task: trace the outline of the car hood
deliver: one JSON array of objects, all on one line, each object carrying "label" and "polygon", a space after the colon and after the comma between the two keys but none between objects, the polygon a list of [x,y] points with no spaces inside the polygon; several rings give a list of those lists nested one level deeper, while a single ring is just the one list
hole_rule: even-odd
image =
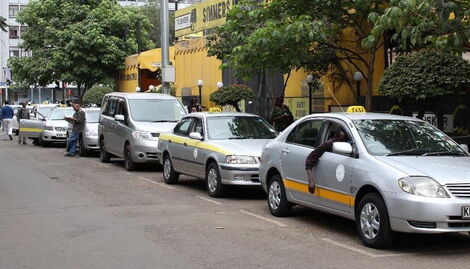
[{"label": "car hood", "polygon": [[142,131],[146,131],[154,133],[165,133],[169,132],[175,127],[177,123],[175,122],[160,122],[156,123],[150,122],[135,122],[134,124],[136,128],[136,130]]},{"label": "car hood", "polygon": [[253,156],[260,157],[262,152],[263,147],[272,140],[270,139],[242,139],[238,140],[214,140],[212,141],[214,145],[234,155],[240,155]]},{"label": "car hood", "polygon": [[434,156],[381,156],[376,158],[394,167],[411,176],[427,176],[436,180],[441,184],[458,183],[470,183],[470,157],[460,157],[444,156],[440,157]]}]

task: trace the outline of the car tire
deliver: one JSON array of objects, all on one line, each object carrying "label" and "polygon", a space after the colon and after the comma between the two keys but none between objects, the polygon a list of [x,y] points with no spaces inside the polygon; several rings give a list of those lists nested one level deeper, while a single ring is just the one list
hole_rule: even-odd
[{"label": "car tire", "polygon": [[277,174],[273,176],[269,182],[268,189],[268,206],[271,214],[277,217],[284,217],[288,216],[293,205],[293,204],[288,201],[284,185],[283,184],[281,176]]},{"label": "car tire", "polygon": [[104,139],[100,139],[100,144],[99,142],[100,148],[100,158],[101,162],[105,163],[109,163],[111,159],[111,155],[106,151],[105,146]]},{"label": "car tire", "polygon": [[206,187],[208,194],[212,197],[221,198],[219,197],[224,197],[225,193],[225,188],[221,181],[221,178],[218,166],[215,162],[211,162],[208,166],[206,170]]},{"label": "car tire", "polygon": [[179,174],[176,172],[175,172],[170,156],[167,154],[166,154],[163,159],[163,168],[162,170],[164,181],[167,184],[177,184],[179,179]]},{"label": "car tire", "polygon": [[136,165],[132,159],[132,155],[131,148],[129,144],[127,144],[124,149],[124,162],[126,170],[131,171],[137,170],[136,169]]},{"label": "car tire", "polygon": [[46,147],[48,146],[48,142],[44,141],[42,138],[42,137],[41,135],[38,139],[38,145],[42,147]]},{"label": "car tire", "polygon": [[360,201],[356,210],[356,226],[362,242],[366,246],[378,249],[387,248],[393,244],[397,234],[391,230],[388,212],[383,198],[378,193],[368,193]]},{"label": "car tire", "polygon": [[88,152],[85,147],[84,142],[82,137],[80,136],[78,143],[79,155],[81,157],[86,157],[88,156]]}]

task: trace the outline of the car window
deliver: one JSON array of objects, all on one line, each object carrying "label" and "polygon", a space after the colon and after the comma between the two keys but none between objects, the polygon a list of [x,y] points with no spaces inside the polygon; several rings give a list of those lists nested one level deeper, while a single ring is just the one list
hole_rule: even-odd
[{"label": "car window", "polygon": [[202,136],[204,135],[203,128],[202,119],[198,118],[196,118],[195,121],[196,121],[195,124],[193,124],[192,132],[196,132],[201,134]]},{"label": "car window", "polygon": [[176,134],[184,136],[188,136],[191,125],[191,124],[193,120],[192,118],[183,118],[179,124],[175,127],[174,132]]},{"label": "car window", "polygon": [[99,111],[95,110],[91,111],[86,111],[86,122],[89,123],[98,123],[99,121]]},{"label": "car window", "polygon": [[177,99],[131,99],[129,101],[130,115],[134,121],[149,122],[178,122],[182,117],[186,115],[185,109]]},{"label": "car window", "polygon": [[112,99],[110,99],[109,104],[109,108],[107,110],[107,116],[114,117],[116,114],[116,112],[118,104],[118,100],[114,98]]},{"label": "car window", "polygon": [[351,142],[350,140],[350,136],[348,133],[347,128],[343,125],[337,122],[333,121],[328,121],[328,124],[327,129],[325,133],[324,141],[326,141],[335,137],[336,130],[341,127],[348,137],[348,141],[345,142]]},{"label": "car window", "polygon": [[320,138],[320,133],[323,123],[323,119],[316,119],[314,120],[308,120],[301,123],[290,133],[286,141],[287,143],[291,143],[303,145],[310,147],[314,147],[318,146]]},{"label": "car window", "polygon": [[106,96],[104,99],[103,104],[101,110],[101,114],[103,115],[107,115],[107,110],[109,107],[109,96]]}]

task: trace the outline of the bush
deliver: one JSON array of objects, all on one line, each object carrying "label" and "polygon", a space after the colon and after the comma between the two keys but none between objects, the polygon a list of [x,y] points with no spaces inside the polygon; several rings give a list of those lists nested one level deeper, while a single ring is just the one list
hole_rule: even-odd
[{"label": "bush", "polygon": [[97,104],[95,105],[101,106],[101,104],[104,96],[105,94],[113,92],[113,88],[106,86],[96,86],[91,88],[86,91],[83,97],[83,104],[89,104],[87,105],[93,104]]},{"label": "bush", "polygon": [[241,112],[240,107],[239,109],[238,103],[242,100],[249,100],[253,98],[254,94],[252,90],[247,86],[239,84],[236,84],[224,87],[223,87],[218,90],[214,92],[210,95],[210,101],[220,106],[231,105],[239,112]]}]

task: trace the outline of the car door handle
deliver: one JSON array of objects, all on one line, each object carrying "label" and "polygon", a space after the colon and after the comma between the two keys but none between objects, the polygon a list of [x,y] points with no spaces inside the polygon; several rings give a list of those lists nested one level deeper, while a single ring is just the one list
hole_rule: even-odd
[{"label": "car door handle", "polygon": [[283,149],[280,151],[284,154],[288,154],[290,152],[289,149]]}]

